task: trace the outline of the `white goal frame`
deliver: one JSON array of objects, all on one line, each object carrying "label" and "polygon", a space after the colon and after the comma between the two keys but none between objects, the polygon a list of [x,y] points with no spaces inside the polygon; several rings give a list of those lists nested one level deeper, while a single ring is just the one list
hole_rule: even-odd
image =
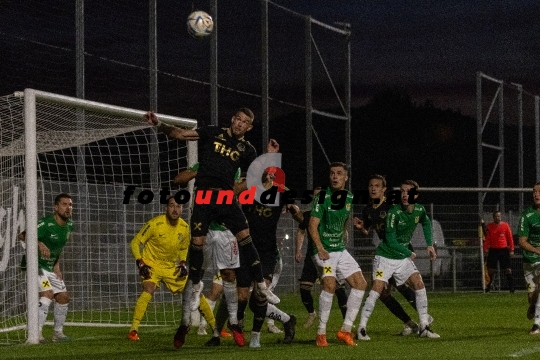
[{"label": "white goal frame", "polygon": [[[27,267],[27,344],[39,344],[38,315],[39,293],[36,285],[38,280],[38,263],[37,228],[38,216],[35,201],[38,197],[37,166],[36,126],[37,122],[36,111],[36,102],[41,101],[114,115],[134,119],[142,119],[145,111],[110,105],[26,88],[23,93],[15,93],[24,96],[25,146],[25,172],[26,194],[25,204],[26,208],[26,245]],[[158,114],[160,121],[177,126],[192,128],[197,127],[197,120]],[[197,160],[197,142],[188,142],[188,164],[194,164]]]}]

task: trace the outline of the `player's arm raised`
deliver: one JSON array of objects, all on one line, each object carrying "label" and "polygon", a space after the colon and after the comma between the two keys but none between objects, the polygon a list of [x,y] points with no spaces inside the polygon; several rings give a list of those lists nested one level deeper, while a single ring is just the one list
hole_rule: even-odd
[{"label": "player's arm raised", "polygon": [[155,113],[150,111],[144,115],[144,119],[151,125],[157,126],[163,133],[170,137],[178,140],[195,141],[199,139],[198,131],[188,129],[184,129],[162,123],[157,117]]}]

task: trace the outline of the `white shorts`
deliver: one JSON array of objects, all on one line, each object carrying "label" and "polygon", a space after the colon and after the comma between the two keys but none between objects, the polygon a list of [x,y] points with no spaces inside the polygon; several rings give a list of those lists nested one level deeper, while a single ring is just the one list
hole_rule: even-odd
[{"label": "white shorts", "polygon": [[531,293],[535,291],[540,281],[540,262],[532,263],[523,262],[524,274],[525,279],[527,292]]},{"label": "white shorts", "polygon": [[412,274],[419,272],[414,263],[410,258],[400,259],[391,259],[376,255],[373,261],[373,280],[380,280],[388,283],[389,278],[394,277],[397,286],[404,284],[409,279]]},{"label": "white shorts", "polygon": [[223,231],[213,230],[209,230],[206,239],[206,243],[204,248],[205,254],[205,259],[212,259],[215,266],[218,270],[225,269],[232,269],[240,267],[240,262],[238,244],[236,238],[229,230]]},{"label": "white shorts", "polygon": [[361,272],[360,266],[347,250],[344,250],[340,252],[329,252],[329,259],[322,261],[317,254],[312,256],[313,260],[317,264],[321,280],[325,277],[330,276],[335,277],[340,284],[343,284],[348,277],[357,272]]},{"label": "white shorts", "polygon": [[43,269],[39,269],[38,283],[39,288],[39,292],[44,292],[52,290],[54,294],[65,292],[67,291],[64,281],[58,278],[58,277],[54,272],[50,272]]}]

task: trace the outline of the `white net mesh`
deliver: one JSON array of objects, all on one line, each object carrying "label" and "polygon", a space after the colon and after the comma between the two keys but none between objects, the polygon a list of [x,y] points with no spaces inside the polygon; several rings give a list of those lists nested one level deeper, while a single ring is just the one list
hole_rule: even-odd
[{"label": "white net mesh", "polygon": [[[175,193],[171,182],[175,174],[187,165],[187,143],[171,141],[147,126],[140,117],[125,117],[52,103],[38,101],[36,105],[38,166],[38,196],[36,203],[39,218],[52,213],[54,197],[61,192],[69,193],[73,198],[74,209],[73,216],[75,227],[72,241],[66,245],[61,261],[62,270],[71,299],[67,322],[130,325],[133,307],[141,289],[134,259],[129,248],[129,242],[145,222],[164,210],[158,199],[161,188],[171,188],[171,194]],[[24,97],[7,96],[0,99],[0,344],[25,340],[26,310],[26,277],[19,267],[24,250],[17,238],[17,234],[24,229],[25,184],[24,179]],[[151,325],[172,324],[179,321],[179,300],[163,289],[155,294],[142,323]],[[153,201],[144,205],[136,200],[141,190],[151,190],[155,195]],[[124,191],[129,184],[137,187],[128,205],[124,203]]]}]

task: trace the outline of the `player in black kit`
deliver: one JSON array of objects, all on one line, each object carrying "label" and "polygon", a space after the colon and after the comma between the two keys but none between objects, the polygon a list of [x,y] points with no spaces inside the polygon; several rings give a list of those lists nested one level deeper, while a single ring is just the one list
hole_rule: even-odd
[{"label": "player in black kit", "polygon": [[[242,209],[250,226],[253,242],[260,256],[263,274],[268,287],[271,283],[274,271],[279,258],[279,254],[276,235],[278,222],[285,205],[280,201],[278,206],[271,206],[254,201],[253,204],[242,205]],[[265,317],[282,322],[284,326],[284,343],[289,344],[293,341],[295,334],[296,317],[282,311],[273,304],[269,304],[267,300],[260,297],[255,290],[249,295],[249,288],[254,278],[243,263],[237,270],[238,302],[238,318],[240,323],[249,300],[249,306],[254,314],[254,319],[250,342],[250,347],[260,347],[260,333]],[[263,186],[267,189],[271,189],[273,185],[273,174],[264,171],[262,178]],[[299,208],[293,204],[286,204],[287,208],[293,216],[299,212]]]},{"label": "player in black kit", "polygon": [[[201,273],[204,258],[203,248],[208,230],[211,221],[222,223],[235,235],[238,242],[241,261],[248,264],[248,268],[254,279],[258,284],[258,292],[261,297],[265,297],[271,302],[279,301],[275,295],[267,289],[264,279],[258,253],[253,243],[247,221],[236,201],[229,204],[224,203],[217,204],[217,196],[219,191],[230,191],[231,196],[234,196],[233,188],[235,175],[238,168],[245,172],[257,156],[256,150],[244,137],[245,133],[252,129],[254,117],[253,112],[246,108],[241,108],[233,115],[229,128],[220,128],[213,126],[203,126],[194,130],[184,129],[161,123],[153,112],[147,112],[144,117],[148,123],[155,126],[169,137],[179,140],[198,141],[198,158],[200,163],[195,184],[197,191],[203,190],[203,194],[211,193],[210,204],[200,205],[194,202],[191,219],[191,243],[189,253],[190,279],[193,285],[191,295],[187,297],[192,312],[198,308],[202,290]],[[272,138],[267,145],[267,152],[279,152],[279,144]],[[180,326],[174,339],[184,337],[189,332],[189,327]],[[230,324],[233,331],[240,331],[238,324]]]},{"label": "player in black kit", "polygon": [[[311,215],[311,210],[303,212],[303,219],[298,226],[298,230],[296,236],[296,240],[295,261],[300,263],[302,256],[302,246],[304,238],[306,234],[308,239],[306,255],[304,259],[304,263],[300,279],[300,293],[302,302],[308,312],[308,318],[304,324],[304,328],[310,328],[318,314],[315,312],[313,296],[311,292],[318,277],[318,271],[312,258],[314,244],[307,230]],[[344,318],[347,310],[347,294],[343,286],[337,286],[335,293],[338,299],[339,307]],[[321,187],[314,187],[314,196],[321,190]]]},{"label": "player in black kit", "polygon": [[[375,174],[370,176],[368,186],[368,190],[370,201],[362,211],[362,219],[355,217],[353,221],[354,227],[367,235],[370,228],[373,228],[381,241],[386,237],[385,230],[386,215],[392,204],[386,201],[385,193],[387,188],[385,176]],[[418,333],[418,326],[405,311],[401,305],[392,295],[392,286],[395,286],[395,280],[391,277],[389,283],[379,298],[389,310],[404,323],[404,328],[401,334],[406,335],[414,334]],[[416,299],[414,290],[404,284],[396,288],[416,310]],[[434,320],[430,317],[430,323]]]}]

